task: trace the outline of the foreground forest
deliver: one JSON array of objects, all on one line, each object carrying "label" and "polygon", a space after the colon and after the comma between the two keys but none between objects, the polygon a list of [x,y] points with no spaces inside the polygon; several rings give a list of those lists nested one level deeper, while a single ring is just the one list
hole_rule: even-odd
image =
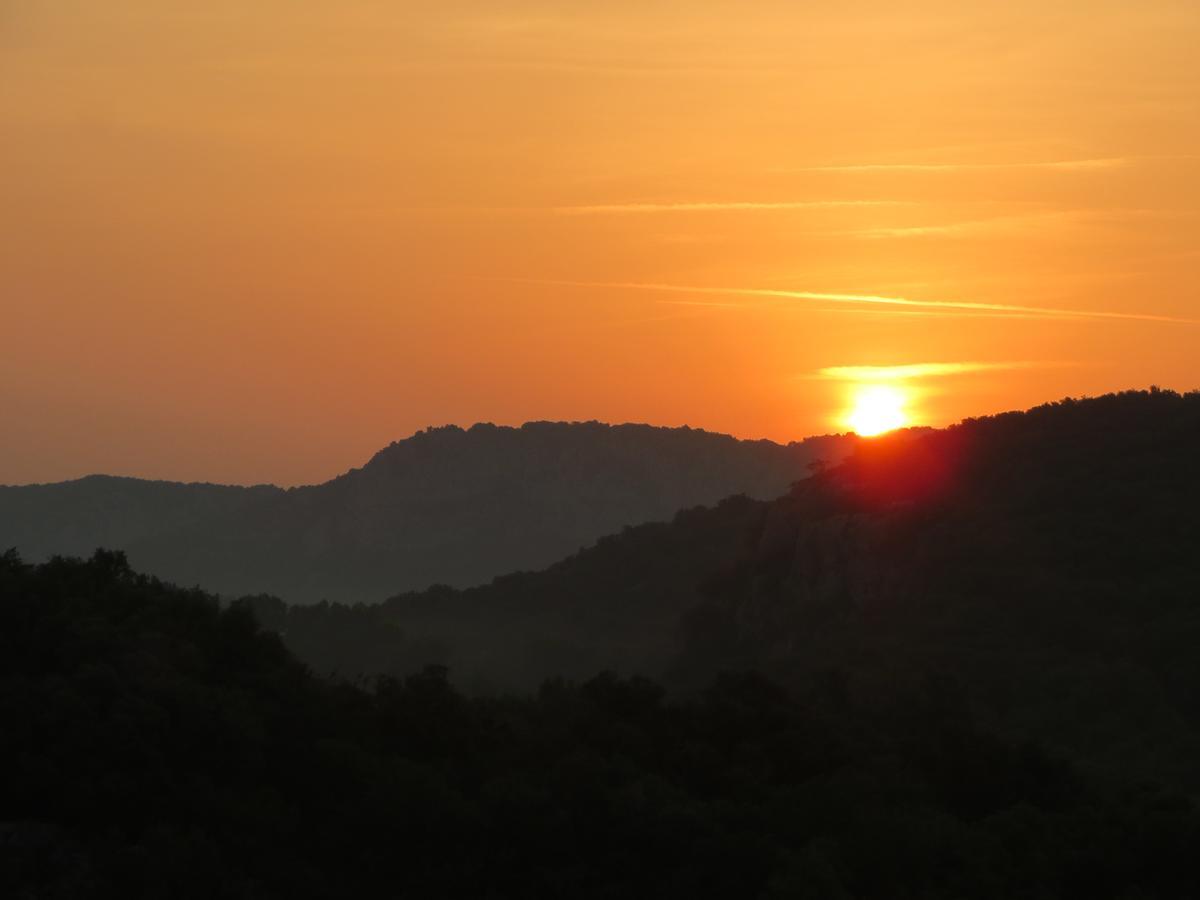
[{"label": "foreground forest", "polygon": [[933,678],[881,708],[829,683],[791,692],[754,673],[726,673],[685,698],[668,699],[652,681],[600,675],[578,685],[551,680],[528,698],[466,698],[435,668],[362,687],[315,678],[255,622],[246,605],[223,608],[215,598],[134,574],[120,554],[99,552],[89,560],[27,565],[10,552],[0,562],[0,892],[30,898],[576,897],[951,898],[1189,898],[1200,892],[1193,852],[1200,838],[1200,818],[1190,797],[1150,783],[1089,773],[1031,743],[1009,743],[982,731],[953,687]]}]

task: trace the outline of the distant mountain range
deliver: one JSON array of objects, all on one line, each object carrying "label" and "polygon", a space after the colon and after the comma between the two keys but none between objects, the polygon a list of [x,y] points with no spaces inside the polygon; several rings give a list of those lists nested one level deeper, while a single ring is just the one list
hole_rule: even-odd
[{"label": "distant mountain range", "polygon": [[627,529],[540,572],[515,574],[469,590],[439,589],[399,595],[379,606],[290,608],[267,597],[252,600],[261,618],[320,673],[404,672],[431,661],[446,665],[465,689],[530,689],[550,675],[581,679],[603,669],[652,676],[685,691],[720,671],[756,669],[793,686],[825,685],[833,694],[867,698],[886,709],[893,691],[932,691],[938,704],[968,703],[980,720],[1011,738],[1041,741],[1072,757],[1200,790],[1200,653],[1200,395],[1154,391],[1056,403],[1031,410],[974,420],[924,435],[893,435],[862,442],[844,462],[797,484],[787,495],[767,503],[743,498],[680,513],[672,521]]},{"label": "distant mountain range", "polygon": [[840,461],[857,440],[851,436],[829,436],[783,445],[682,428],[576,423],[532,422],[518,428],[483,425],[429,429],[386,447],[363,466],[323,484],[289,489],[191,484],[96,476],[58,484],[0,487],[0,549],[14,547],[29,561],[55,555],[89,555],[96,547],[123,550],[136,568],[177,583],[234,595],[268,592],[302,604],[320,600],[377,601],[401,591],[441,584],[466,588],[507,572],[542,568],[623,527],[669,518],[680,509],[714,503],[735,493],[766,500],[782,494],[815,463]]}]

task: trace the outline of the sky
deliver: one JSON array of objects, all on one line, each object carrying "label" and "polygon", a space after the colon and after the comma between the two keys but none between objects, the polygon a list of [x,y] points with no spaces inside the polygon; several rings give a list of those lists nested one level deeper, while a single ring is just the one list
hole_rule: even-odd
[{"label": "sky", "polygon": [[1200,10],[1195,0],[1008,2],[561,0],[205,0],[0,0],[0,484],[53,481],[97,473],[237,483],[310,484],[362,463],[377,449],[429,425],[596,419],[698,427],[780,442],[844,429],[855,392],[884,381],[903,392],[909,421],[937,426],[971,416],[1151,384],[1182,390],[1200,388]]}]

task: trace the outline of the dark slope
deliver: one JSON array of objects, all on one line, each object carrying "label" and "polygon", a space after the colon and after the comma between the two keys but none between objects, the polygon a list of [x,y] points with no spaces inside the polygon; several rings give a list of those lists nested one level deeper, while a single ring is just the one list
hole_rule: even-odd
[{"label": "dark slope", "polygon": [[1200,890],[1194,859],[1200,817],[1186,796],[1086,775],[1032,746],[1017,747],[984,735],[961,709],[928,690],[900,699],[881,713],[828,693],[796,694],[753,675],[722,677],[689,701],[668,700],[652,682],[599,677],[579,686],[551,683],[528,699],[470,700],[456,693],[437,670],[367,690],[315,680],[239,606],[222,610],[214,598],[135,576],[117,554],[99,553],[87,562],[58,560],[36,568],[0,555],[0,895],[15,898],[332,898],[688,898],[862,898],[1095,900],[1193,898]]},{"label": "dark slope", "polygon": [[1115,767],[1135,766],[1140,772],[1200,788],[1200,600],[1200,396],[1153,392],[1109,396],[972,421],[908,444],[866,443],[843,467],[807,482],[768,509],[752,556],[709,586],[709,602],[692,615],[687,661],[700,676],[714,665],[754,664],[789,680],[814,669],[837,668],[865,691],[882,691],[935,674],[951,678],[968,691],[982,717],[1009,735],[1033,735],[1067,753]]},{"label": "dark slope", "polygon": [[97,478],[57,485],[0,488],[0,547],[16,546],[31,560],[57,553],[86,553],[99,546],[126,551],[137,568],[182,584],[200,584],[222,593],[270,592],[303,603],[329,598],[376,601],[398,590],[442,583],[463,586],[483,582],[503,572],[544,567],[622,526],[667,518],[679,509],[741,493],[764,499],[780,495],[817,459],[838,460],[853,442],[851,438],[819,438],[786,446],[687,429],[592,423],[530,423],[518,429],[485,425],[431,429],[385,448],[366,465],[322,485],[290,489],[248,489]]},{"label": "dark slope", "polygon": [[1143,773],[1200,788],[1200,590],[1200,396],[1154,392],[1109,396],[972,421],[915,439],[905,435],[865,442],[846,464],[812,478],[772,504],[742,500],[679,515],[673,523],[629,529],[543,572],[510,576],[474,590],[399,596],[379,607],[296,609],[259,600],[264,616],[319,670],[405,669],[431,657],[448,663],[464,685],[528,684],[557,671],[580,675],[603,666],[667,677],[680,686],[701,683],[720,668],[758,666],[794,685],[825,680],[874,698],[933,679],[965,693],[983,719],[1007,735],[1039,737],[1061,750],[1109,767],[1133,766]]}]

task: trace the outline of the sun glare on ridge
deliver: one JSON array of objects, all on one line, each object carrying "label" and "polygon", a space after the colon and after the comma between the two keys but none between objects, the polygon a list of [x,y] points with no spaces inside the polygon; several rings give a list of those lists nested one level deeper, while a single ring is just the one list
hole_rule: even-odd
[{"label": "sun glare on ridge", "polygon": [[886,385],[865,385],[857,388],[854,395],[853,404],[845,419],[847,425],[858,435],[866,437],[876,436],[897,428],[903,427],[909,423],[909,418],[905,408],[907,399],[902,391],[894,387]]}]

